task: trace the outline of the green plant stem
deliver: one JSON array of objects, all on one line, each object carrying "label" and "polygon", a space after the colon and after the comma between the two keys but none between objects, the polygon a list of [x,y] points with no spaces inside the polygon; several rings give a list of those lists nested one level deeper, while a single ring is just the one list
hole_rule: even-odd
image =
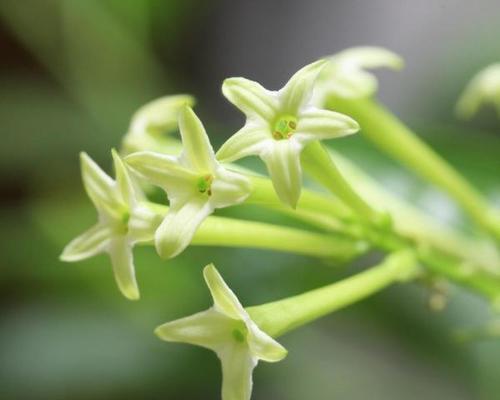
[{"label": "green plant stem", "polygon": [[246,309],[255,323],[263,330],[271,336],[276,337],[330,313],[359,301],[373,294],[398,281],[404,281],[417,276],[418,270],[413,253],[407,250],[403,250],[387,257],[382,263],[363,272],[336,283],[295,296],[258,306],[250,307]]},{"label": "green plant stem", "polygon": [[378,214],[353,188],[345,178],[337,167],[331,156],[319,141],[315,141],[306,146],[302,153],[301,159],[303,167],[308,174],[328,189],[332,193],[338,197],[344,204],[351,208],[362,217],[367,220],[375,220]]},{"label": "green plant stem", "polygon": [[486,200],[469,182],[446,161],[399,120],[381,105],[371,98],[363,99],[346,99],[338,97],[331,97],[328,101],[329,108],[350,116],[359,122],[361,126],[361,134],[382,150],[422,177],[444,190],[461,205],[474,222],[500,241],[500,223],[493,216],[497,214],[491,209]]},{"label": "green plant stem", "polygon": [[[344,262],[352,259],[364,253],[369,247],[365,240],[355,240],[336,234],[325,235],[294,228],[259,222],[234,219],[225,217],[209,216],[201,225],[195,234],[191,245],[253,248],[266,249],[323,258],[331,259]],[[153,203],[144,203],[159,216],[165,215],[169,207]],[[154,233],[155,227],[150,230]],[[153,223],[158,224],[158,219]],[[151,244],[151,240],[145,244]]]}]

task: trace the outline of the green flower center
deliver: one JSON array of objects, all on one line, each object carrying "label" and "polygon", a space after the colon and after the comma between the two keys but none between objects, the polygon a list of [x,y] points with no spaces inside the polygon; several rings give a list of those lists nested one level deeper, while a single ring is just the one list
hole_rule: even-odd
[{"label": "green flower center", "polygon": [[200,193],[204,194],[206,193],[210,197],[212,193],[211,188],[214,178],[212,175],[208,174],[207,175],[200,177],[197,182],[197,188],[199,192]]},{"label": "green flower center", "polygon": [[275,140],[280,140],[289,139],[295,131],[297,127],[297,118],[291,115],[285,115],[278,118],[275,123],[273,128],[272,135]]},{"label": "green flower center", "polygon": [[246,332],[243,331],[239,329],[233,329],[231,333],[234,340],[240,343],[241,343],[245,342],[246,336]]}]

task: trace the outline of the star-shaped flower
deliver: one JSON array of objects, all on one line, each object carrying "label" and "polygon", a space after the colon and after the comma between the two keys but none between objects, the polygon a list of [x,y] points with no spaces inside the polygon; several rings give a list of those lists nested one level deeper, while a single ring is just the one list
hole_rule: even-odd
[{"label": "star-shaped flower", "polygon": [[312,141],[339,137],[355,133],[359,128],[358,124],[352,119],[342,114],[316,108],[309,104],[315,79],[322,68],[326,64],[326,60],[320,60],[303,68],[293,75],[286,85],[280,91],[268,91],[258,83],[242,78],[230,78],[224,81],[222,89],[224,96],[245,114],[247,119],[244,127],[226,141],[216,155],[219,160],[227,162],[251,155],[258,155],[266,165],[276,191],[280,199],[294,208],[300,196],[302,181],[302,174],[300,160],[300,154],[305,145]]},{"label": "star-shaped flower", "polygon": [[469,83],[460,98],[457,104],[456,111],[459,116],[463,118],[471,118],[478,110],[482,104],[492,104],[496,109],[500,118],[500,62],[487,67],[475,75],[473,79]]},{"label": "star-shaped flower", "polygon": [[188,246],[195,232],[204,219],[216,209],[240,203],[246,199],[250,192],[250,184],[247,178],[240,174],[231,171],[221,166],[216,159],[203,125],[191,108],[185,107],[179,116],[179,127],[183,144],[183,151],[179,157],[147,151],[134,153],[126,157],[127,164],[142,177],[151,183],[164,189],[170,201],[170,209],[155,234],[155,244],[160,257],[169,258],[176,256]]},{"label": "star-shaped flower", "polygon": [[135,268],[133,263],[132,246],[138,242],[151,240],[155,230],[159,223],[157,215],[139,203],[139,198],[137,190],[132,182],[124,165],[117,153],[113,149],[112,154],[116,176],[116,181],[104,173],[94,161],[85,153],[81,153],[80,158],[83,182],[86,192],[98,211],[98,223],[68,244],[60,255],[61,260],[69,262],[79,261],[104,252],[109,254],[111,260],[116,281],[120,290],[125,297],[132,300],[139,299],[139,292],[135,276]]},{"label": "star-shaped flower", "polygon": [[221,360],[223,377],[222,390],[222,400],[247,400],[251,398],[252,382],[252,372],[259,360],[270,362],[276,362],[281,360],[287,355],[287,350],[258,327],[251,319],[234,294],[224,281],[213,265],[207,265],[204,270],[204,277],[213,298],[214,306],[205,311],[161,325],[154,331],[161,339],[174,342],[182,342],[204,347],[213,350]]},{"label": "star-shaped flower", "polygon": [[374,68],[385,67],[397,70],[401,69],[404,65],[403,59],[395,53],[383,48],[366,46],[367,47],[354,47],[340,52],[332,56],[328,59],[329,63],[322,71],[317,80],[314,95],[314,104],[323,104],[327,96],[333,94],[340,97],[354,99],[368,97],[374,94],[378,87],[378,82],[376,77],[363,69],[368,68]]}]

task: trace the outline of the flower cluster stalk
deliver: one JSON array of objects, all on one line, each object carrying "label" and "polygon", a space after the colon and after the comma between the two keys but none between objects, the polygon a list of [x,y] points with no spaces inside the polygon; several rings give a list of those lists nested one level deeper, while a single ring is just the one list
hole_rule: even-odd
[{"label": "flower cluster stalk", "polygon": [[500,241],[500,221],[496,212],[492,210],[486,199],[454,168],[398,119],[381,105],[371,98],[349,99],[331,95],[327,102],[328,107],[347,114],[356,119],[362,128],[360,133],[382,150],[422,177],[444,190],[460,204],[474,222]]}]

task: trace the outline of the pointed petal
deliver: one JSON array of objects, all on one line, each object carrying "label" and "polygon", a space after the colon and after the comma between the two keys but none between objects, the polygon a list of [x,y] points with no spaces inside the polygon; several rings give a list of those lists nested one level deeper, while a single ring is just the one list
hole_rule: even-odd
[{"label": "pointed petal", "polygon": [[213,212],[213,208],[205,198],[191,200],[181,205],[173,204],[169,210],[165,218],[157,230],[155,236],[155,244],[158,254],[165,259],[174,257],[183,251],[190,243],[196,231],[205,218]]},{"label": "pointed petal", "polygon": [[170,194],[170,192],[179,193],[190,193],[196,190],[196,183],[198,176],[191,171],[181,165],[176,157],[148,151],[144,151],[131,154],[125,158],[125,162],[136,172],[145,179],[152,183],[165,189]]},{"label": "pointed petal", "polygon": [[109,252],[111,258],[115,279],[122,294],[127,298],[131,300],[138,300],[140,296],[135,276],[135,268],[133,262],[132,247],[125,236],[121,236],[119,237],[115,237],[110,241]]},{"label": "pointed petal", "polygon": [[257,358],[269,362],[277,362],[285,358],[288,352],[284,347],[267,334],[260,329],[253,321],[248,321],[247,326],[249,332],[247,338],[251,354]]},{"label": "pointed petal", "polygon": [[222,208],[241,203],[249,196],[251,189],[250,181],[244,175],[230,171],[220,166],[217,170],[215,178],[211,188],[212,194],[210,198],[210,202],[214,208]]},{"label": "pointed petal", "polygon": [[183,156],[190,166],[191,165],[196,170],[204,172],[214,171],[216,162],[214,152],[202,123],[190,107],[184,107],[179,116],[179,126],[183,144]]},{"label": "pointed petal", "polygon": [[214,301],[214,309],[234,319],[243,319],[247,318],[247,314],[244,310],[233,291],[229,288],[213,264],[208,264],[203,271],[204,277],[211,294]]},{"label": "pointed petal", "polygon": [[111,235],[111,231],[109,227],[101,224],[97,224],[70,242],[64,249],[60,257],[61,261],[71,262],[78,261],[89,258],[106,250],[109,243],[109,239]]},{"label": "pointed petal", "polygon": [[112,212],[112,210],[121,207],[120,202],[117,195],[115,183],[86,153],[82,152],[80,155],[81,170],[83,183],[86,191],[88,195],[98,210],[104,209]]},{"label": "pointed petal", "polygon": [[204,347],[213,350],[219,348],[227,341],[230,334],[230,328],[231,320],[226,316],[211,308],[208,310],[183,318],[163,324],[155,329],[155,334],[160,338],[165,341],[186,343]]},{"label": "pointed petal", "polygon": [[337,62],[357,66],[361,68],[371,68],[386,67],[394,69],[401,69],[404,65],[404,60],[397,54],[387,49],[373,46],[360,46],[347,49],[333,56],[330,60],[333,62]]},{"label": "pointed petal", "polygon": [[135,188],[128,171],[125,166],[121,158],[115,149],[112,149],[112,156],[115,170],[116,178],[116,183],[124,201],[130,205],[135,199]]},{"label": "pointed petal", "polygon": [[312,94],[314,83],[318,75],[322,69],[327,63],[327,60],[319,60],[304,67],[294,74],[283,88],[279,92],[279,96],[281,103],[281,112],[296,115],[301,107],[309,100]]},{"label": "pointed petal", "polygon": [[271,134],[268,127],[262,124],[254,123],[247,123],[245,126],[233,135],[221,146],[216,155],[218,160],[225,162],[231,162],[250,155],[258,155],[269,140],[271,140]]},{"label": "pointed petal", "polygon": [[177,126],[179,111],[186,105],[193,106],[195,102],[194,97],[184,94],[161,97],[154,100],[141,107],[134,115],[131,122],[129,132],[138,135],[146,133],[153,134],[157,134],[165,131],[167,132],[175,130]]},{"label": "pointed petal", "polygon": [[302,173],[300,161],[300,152],[302,148],[301,144],[292,138],[288,140],[275,141],[273,147],[265,151],[261,156],[266,165],[274,187],[279,198],[294,209],[300,196],[302,181]]},{"label": "pointed petal", "polygon": [[264,121],[268,121],[273,120],[276,115],[278,106],[276,94],[264,88],[256,82],[243,78],[229,78],[224,81],[222,88],[223,95],[233,104],[238,108],[249,118],[257,118]]},{"label": "pointed petal", "polygon": [[294,134],[295,138],[304,144],[310,141],[328,139],[340,137],[356,133],[359,129],[359,124],[351,118],[343,114],[332,111],[311,108],[301,114],[298,123],[297,130]]},{"label": "pointed petal", "polygon": [[239,345],[233,345],[222,351],[217,353],[221,361],[223,379],[222,386],[222,400],[250,400],[253,385],[252,376],[253,370],[257,364],[257,360],[249,353],[247,346]]}]

